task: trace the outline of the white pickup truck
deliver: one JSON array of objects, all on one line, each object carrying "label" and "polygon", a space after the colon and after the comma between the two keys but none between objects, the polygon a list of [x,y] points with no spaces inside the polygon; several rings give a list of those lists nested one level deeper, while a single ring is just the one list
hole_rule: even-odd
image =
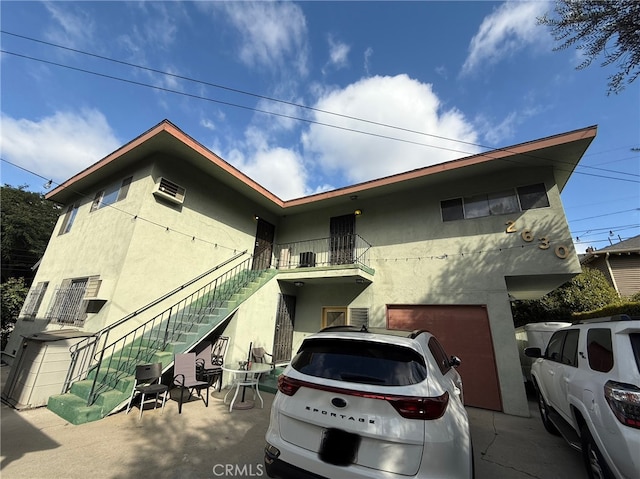
[{"label": "white pickup truck", "polygon": [[544,352],[539,348],[526,348],[525,355],[536,358],[531,368],[532,379],[537,392],[540,414],[545,428],[552,434],[561,434],[569,444],[582,452],[589,478],[602,478],[635,479],[640,478],[640,320],[624,315],[581,322],[554,332]]}]

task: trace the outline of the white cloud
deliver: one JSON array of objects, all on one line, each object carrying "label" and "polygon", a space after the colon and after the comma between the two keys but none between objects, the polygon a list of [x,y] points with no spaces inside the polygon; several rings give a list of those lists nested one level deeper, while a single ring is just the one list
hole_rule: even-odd
[{"label": "white cloud", "polygon": [[93,44],[92,39],[95,29],[95,23],[92,17],[76,3],[56,2],[45,2],[44,5],[55,22],[55,26],[44,32],[46,37],[49,41],[73,48],[82,48],[86,49],[88,45]]},{"label": "white cloud", "polygon": [[370,76],[370,72],[371,58],[373,55],[373,50],[370,46],[365,50],[364,55],[364,66],[365,72],[367,76]]},{"label": "white cloud", "polygon": [[332,35],[328,35],[329,51],[329,62],[328,64],[337,69],[343,68],[348,65],[348,55],[350,51],[350,46],[342,42],[335,40]]},{"label": "white cloud", "polygon": [[403,74],[392,77],[375,76],[350,85],[345,88],[325,93],[313,107],[319,109],[428,134],[424,135],[361,122],[356,120],[316,112],[316,120],[349,129],[362,130],[383,136],[402,139],[412,142],[431,145],[435,148],[366,135],[313,124],[303,136],[305,151],[316,159],[319,167],[329,174],[341,174],[347,184],[369,180],[443,162],[477,152],[478,148],[471,145],[445,140],[450,138],[472,143],[476,141],[477,135],[472,126],[460,111],[454,108],[444,110],[431,85],[422,83]]},{"label": "white cloud", "polygon": [[3,114],[0,132],[0,149],[4,158],[13,163],[44,177],[52,179],[57,182],[63,181],[76,174],[99,160],[119,147],[121,143],[115,136],[104,115],[95,109],[84,109],[79,112],[58,112],[51,116],[35,121],[24,119],[16,119]]},{"label": "white cloud", "polygon": [[241,42],[239,54],[243,63],[252,67],[258,66],[267,68],[273,71],[278,71],[292,63],[295,71],[301,75],[306,75],[308,58],[307,31],[306,19],[300,7],[292,3],[286,2],[281,3],[271,2],[211,2],[200,8],[221,9],[227,16],[230,22],[241,35]]},{"label": "white cloud", "polygon": [[249,128],[245,133],[245,142],[232,149],[226,156],[227,160],[246,175],[282,199],[290,199],[300,197],[309,194],[305,187],[307,175],[302,158],[294,151],[286,148],[269,146],[266,133],[256,128]]},{"label": "white cloud", "polygon": [[494,64],[506,57],[528,46],[544,44],[551,41],[546,31],[537,24],[537,18],[543,15],[550,7],[550,3],[546,1],[535,1],[529,2],[511,1],[503,4],[491,14],[484,19],[478,31],[471,41],[469,48],[469,54],[462,67],[462,73],[467,74],[486,64]]}]

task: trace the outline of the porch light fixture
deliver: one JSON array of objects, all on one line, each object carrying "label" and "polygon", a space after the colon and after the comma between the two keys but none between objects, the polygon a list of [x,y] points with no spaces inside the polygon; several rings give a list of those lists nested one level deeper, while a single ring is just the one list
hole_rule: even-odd
[{"label": "porch light fixture", "polygon": [[259,216],[258,215],[254,215],[254,220],[257,220],[255,221],[259,220]]},{"label": "porch light fixture", "polygon": [[350,195],[350,200],[357,200],[358,196],[356,195],[352,195],[351,197]]},{"label": "porch light fixture", "polygon": [[356,283],[359,284],[364,284],[365,282],[364,278],[356,278]]},{"label": "porch light fixture", "polygon": [[354,215],[357,216],[362,215],[362,211],[363,210],[357,209],[354,211]]},{"label": "porch light fixture", "polygon": [[293,284],[295,285],[293,286],[300,287],[304,286],[305,283],[301,281],[295,281]]}]

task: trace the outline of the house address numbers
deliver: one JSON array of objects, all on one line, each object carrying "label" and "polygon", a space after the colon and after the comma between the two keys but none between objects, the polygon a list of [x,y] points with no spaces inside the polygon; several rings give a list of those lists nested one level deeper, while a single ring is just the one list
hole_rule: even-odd
[{"label": "house address numbers", "polygon": [[[557,245],[554,249],[555,254],[558,258],[563,259],[567,258],[570,250],[564,245]],[[530,243],[536,239],[534,233],[529,229],[525,229],[520,232],[520,236],[523,241],[527,243]],[[538,248],[544,250],[550,249],[550,241],[547,236],[538,237]],[[515,221],[506,221],[506,233],[516,233],[519,231]]]}]

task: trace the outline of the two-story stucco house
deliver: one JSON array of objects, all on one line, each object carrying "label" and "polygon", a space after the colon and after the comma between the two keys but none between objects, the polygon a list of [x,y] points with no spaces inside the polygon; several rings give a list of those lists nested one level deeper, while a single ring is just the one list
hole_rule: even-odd
[{"label": "two-story stucco house", "polygon": [[[263,347],[281,361],[290,359],[305,336],[329,325],[349,324],[430,330],[439,336],[448,353],[460,357],[466,404],[528,417],[529,412],[521,372],[509,301],[539,297],[581,272],[559,195],[597,132],[594,126],[306,197],[282,201],[170,123],[164,121],[54,189],[46,197],[65,205],[5,354],[14,360],[9,395],[19,404],[29,404],[23,392],[34,388],[54,349],[65,374],[59,372],[48,407],[78,423],[87,420],[59,410],[75,407],[73,384],[91,382],[90,391],[76,407],[101,405],[103,416],[123,400],[99,398],[120,379],[101,382],[113,369],[127,370],[116,361],[136,343],[152,348],[168,370],[174,352],[188,351],[203,340],[222,334],[230,338],[227,360],[246,359],[250,344]],[[37,354],[25,354],[38,341]],[[129,355],[129,364],[144,359]]]}]

